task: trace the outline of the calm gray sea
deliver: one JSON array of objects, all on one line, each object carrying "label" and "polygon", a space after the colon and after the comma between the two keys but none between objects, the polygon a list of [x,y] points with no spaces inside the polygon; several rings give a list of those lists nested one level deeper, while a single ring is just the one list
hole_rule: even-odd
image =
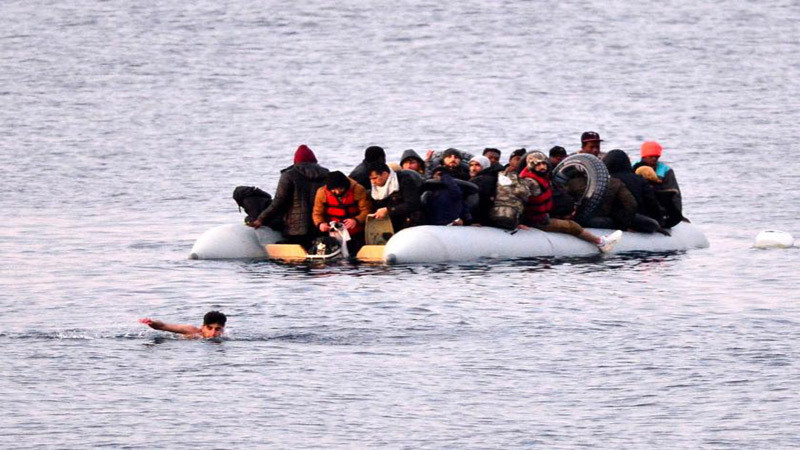
[{"label": "calm gray sea", "polygon": [[[781,229],[799,236],[800,4],[796,1],[559,1],[331,2],[7,0],[0,3],[0,365],[0,432],[4,448],[259,448],[787,448],[800,446],[800,249],[757,250],[750,247],[758,230]],[[195,239],[210,227],[243,220],[230,196],[236,185],[257,185],[271,192],[298,144],[309,144],[325,167],[350,171],[367,145],[383,145],[394,160],[406,149],[499,147],[506,155],[517,146],[546,150],[557,144],[574,151],[585,130],[599,131],[606,149],[621,148],[635,156],[642,140],[660,140],[683,188],[685,213],[707,233],[712,248],[681,253],[412,266],[289,266],[266,262],[191,261],[186,258]],[[136,323],[140,316],[196,325],[210,308],[229,314],[229,339],[218,343],[175,339]]]}]

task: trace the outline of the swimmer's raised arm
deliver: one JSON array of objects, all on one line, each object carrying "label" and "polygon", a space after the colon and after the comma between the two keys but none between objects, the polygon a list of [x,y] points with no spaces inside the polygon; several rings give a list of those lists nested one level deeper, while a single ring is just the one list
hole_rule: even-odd
[{"label": "swimmer's raised arm", "polygon": [[196,335],[201,333],[201,329],[192,325],[184,324],[168,324],[161,321],[155,320],[148,318],[143,318],[138,321],[156,330],[165,331],[189,336]]}]

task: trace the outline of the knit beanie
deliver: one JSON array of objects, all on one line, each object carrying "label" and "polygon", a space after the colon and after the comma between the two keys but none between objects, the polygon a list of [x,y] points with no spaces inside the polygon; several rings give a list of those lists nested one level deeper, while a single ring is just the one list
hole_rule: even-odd
[{"label": "knit beanie", "polygon": [[662,152],[662,148],[660,144],[654,141],[646,141],[641,146],[641,157],[661,156]]},{"label": "knit beanie", "polygon": [[308,146],[304,145],[300,145],[296,151],[294,158],[294,164],[303,163],[317,163],[317,160],[312,150]]},{"label": "knit beanie", "polygon": [[490,167],[491,166],[491,162],[490,161],[487,157],[483,156],[475,156],[470,160],[470,164],[472,162],[476,162],[480,165],[482,170],[484,170]]}]

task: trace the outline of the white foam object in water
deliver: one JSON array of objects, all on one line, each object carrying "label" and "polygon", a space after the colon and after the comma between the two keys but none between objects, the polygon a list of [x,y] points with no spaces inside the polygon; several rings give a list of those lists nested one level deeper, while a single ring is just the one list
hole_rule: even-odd
[{"label": "white foam object in water", "polygon": [[754,247],[759,248],[788,248],[793,246],[794,242],[792,235],[786,232],[775,230],[765,230],[760,232],[759,232],[755,239]]},{"label": "white foam object in water", "polygon": [[264,245],[278,242],[281,238],[281,234],[267,227],[262,227],[256,230],[243,224],[227,224],[209,229],[198,238],[191,251],[189,259],[249,259],[268,258]]}]

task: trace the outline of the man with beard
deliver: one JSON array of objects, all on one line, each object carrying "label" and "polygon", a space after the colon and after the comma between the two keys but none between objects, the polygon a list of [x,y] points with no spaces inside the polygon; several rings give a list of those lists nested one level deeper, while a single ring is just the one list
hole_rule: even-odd
[{"label": "man with beard", "polygon": [[622,230],[617,230],[608,235],[599,237],[583,229],[577,222],[570,220],[551,218],[549,214],[553,206],[551,181],[549,174],[547,157],[543,152],[533,151],[526,158],[526,166],[520,174],[520,179],[529,179],[533,181],[530,185],[530,195],[524,209],[521,228],[526,229],[530,227],[534,227],[544,231],[564,233],[569,234],[596,245],[602,253],[607,253],[611,251],[621,238]]}]

